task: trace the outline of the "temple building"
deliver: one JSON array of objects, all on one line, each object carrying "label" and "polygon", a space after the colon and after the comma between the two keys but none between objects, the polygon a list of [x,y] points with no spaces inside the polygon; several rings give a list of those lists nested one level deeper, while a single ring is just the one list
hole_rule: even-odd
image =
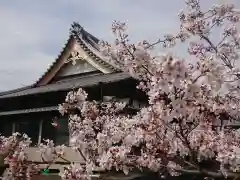
[{"label": "temple building", "polygon": [[[68,126],[66,117],[61,116],[58,110],[58,105],[63,103],[68,92],[72,90],[80,87],[86,90],[90,100],[95,100],[102,101],[110,97],[120,101],[127,101],[129,108],[137,109],[143,106],[146,101],[144,94],[136,89],[137,81],[107,62],[106,58],[99,53],[98,39],[89,33],[77,23],[73,23],[70,31],[70,35],[68,40],[61,52],[52,64],[40,78],[33,84],[29,86],[5,92],[0,92],[0,118],[1,120],[0,133],[6,136],[10,135],[14,132],[27,133],[33,141],[32,145],[33,149],[45,139],[52,139],[57,145],[62,144],[68,144],[69,137],[68,134]],[[55,117],[60,124],[59,128],[54,128],[51,123]],[[41,158],[35,154],[31,155],[34,161],[41,161]],[[66,155],[71,159],[76,161],[74,154],[70,152]],[[36,152],[35,148],[32,152]]]}]

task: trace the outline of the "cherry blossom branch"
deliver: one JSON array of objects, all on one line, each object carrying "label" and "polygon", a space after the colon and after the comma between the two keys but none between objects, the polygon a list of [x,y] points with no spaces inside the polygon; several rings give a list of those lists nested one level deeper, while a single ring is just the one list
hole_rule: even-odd
[{"label": "cherry blossom branch", "polygon": [[[132,53],[128,47],[125,42],[125,38],[123,36],[121,31],[119,30],[118,29],[118,33],[120,37],[120,42],[124,47],[132,58],[133,61],[135,58],[134,54]],[[154,76],[153,75],[148,69],[148,68],[143,65],[141,65],[142,68],[147,71],[150,76]]]},{"label": "cherry blossom branch", "polygon": [[[222,54],[221,59],[222,59],[226,66],[230,68],[231,69],[233,69],[233,67],[230,62],[230,61],[227,56],[223,53]],[[207,36],[201,35],[199,36],[204,39],[204,41],[205,39],[207,43],[208,42],[211,47],[211,49],[212,47],[217,55],[218,51],[217,49],[209,39],[210,38],[205,37]],[[240,76],[238,76],[239,77],[240,79]]]},{"label": "cherry blossom branch", "polygon": [[87,159],[82,152],[83,151],[79,148],[77,148],[77,149],[80,154],[82,158],[83,156],[83,158],[86,163]]}]

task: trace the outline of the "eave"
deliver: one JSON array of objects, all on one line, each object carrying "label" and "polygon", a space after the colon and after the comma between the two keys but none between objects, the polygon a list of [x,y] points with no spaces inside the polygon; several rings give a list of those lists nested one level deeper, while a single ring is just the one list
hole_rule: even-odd
[{"label": "eave", "polygon": [[9,94],[7,94],[0,96],[0,99],[17,97],[22,96],[29,95],[40,94],[49,92],[64,91],[68,91],[73,89],[82,87],[82,88],[94,86],[99,84],[100,83],[109,83],[116,82],[132,78],[128,74],[124,73],[112,73],[110,74],[105,74],[90,76],[82,77],[78,78],[74,78],[74,79],[62,82],[50,84],[43,86],[35,87],[28,89]]},{"label": "eave", "polygon": [[53,106],[49,107],[45,107],[37,108],[25,109],[21,110],[7,111],[0,112],[0,116],[14,115],[23,114],[33,113],[42,112],[58,111],[58,106]]}]

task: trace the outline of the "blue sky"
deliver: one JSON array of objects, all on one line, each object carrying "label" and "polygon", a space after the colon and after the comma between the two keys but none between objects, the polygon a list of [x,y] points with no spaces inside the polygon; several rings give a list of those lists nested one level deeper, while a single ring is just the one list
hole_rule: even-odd
[{"label": "blue sky", "polygon": [[[42,75],[42,74],[58,55],[68,38],[69,30],[70,26],[73,21],[79,22],[85,29],[98,38],[111,41],[113,37],[111,33],[111,24],[113,20],[127,21],[131,38],[135,41],[144,39],[153,40],[160,37],[167,33],[175,32],[178,25],[178,19],[177,15],[179,11],[184,5],[184,0],[92,0],[4,0],[0,2],[0,21],[1,25],[0,32],[0,91],[12,89],[31,84]],[[212,4],[207,0],[202,0],[206,7]],[[226,2],[226,0],[212,0],[211,2]],[[239,0],[228,0],[228,2],[234,2],[240,4]]]}]

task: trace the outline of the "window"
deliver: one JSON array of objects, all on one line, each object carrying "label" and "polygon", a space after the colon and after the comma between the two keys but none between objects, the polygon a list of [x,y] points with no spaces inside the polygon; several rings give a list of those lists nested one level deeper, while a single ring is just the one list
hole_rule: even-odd
[{"label": "window", "polygon": [[32,140],[32,144],[33,146],[37,145],[38,141],[39,131],[39,121],[35,121],[33,120],[31,121],[19,121],[15,122],[15,132],[18,132],[22,134],[24,133],[28,135],[31,139]]},{"label": "window", "polygon": [[41,140],[48,139],[53,140],[56,146],[57,145],[63,145],[61,144],[68,145],[69,143],[69,139],[68,124],[68,119],[63,117],[56,120],[56,121],[58,125],[59,126],[55,127],[52,124],[52,120],[47,120],[43,121],[42,132]]},{"label": "window", "polygon": [[68,123],[68,119],[63,117],[61,118],[60,118],[57,120],[58,126],[56,129],[56,136],[55,141],[56,145],[61,145],[63,144],[68,145],[69,143],[69,138]]},{"label": "window", "polygon": [[133,107],[138,109],[144,107],[144,103],[140,102],[136,100],[133,100],[132,105]]},{"label": "window", "polygon": [[31,138],[32,142],[32,146],[36,146],[38,143],[43,142],[44,139],[48,139],[53,140],[56,145],[60,145],[64,144],[68,146],[69,142],[68,119],[63,117],[57,119],[58,127],[53,127],[51,118],[46,120],[40,121],[33,120],[23,121],[20,120],[16,121],[2,121],[1,123],[0,130],[0,134],[6,136],[10,136],[14,132],[18,132],[22,134],[24,133],[28,135]]},{"label": "window", "polygon": [[12,134],[13,127],[13,123],[10,121],[5,121],[1,122],[0,130],[0,134],[4,136],[11,136]]},{"label": "window", "polygon": [[50,119],[46,119],[48,120],[44,120],[42,126],[41,142],[44,142],[42,141],[48,139],[53,140],[55,141],[54,137],[55,138],[56,131],[55,133],[56,130],[51,123],[52,123],[52,120]]}]

